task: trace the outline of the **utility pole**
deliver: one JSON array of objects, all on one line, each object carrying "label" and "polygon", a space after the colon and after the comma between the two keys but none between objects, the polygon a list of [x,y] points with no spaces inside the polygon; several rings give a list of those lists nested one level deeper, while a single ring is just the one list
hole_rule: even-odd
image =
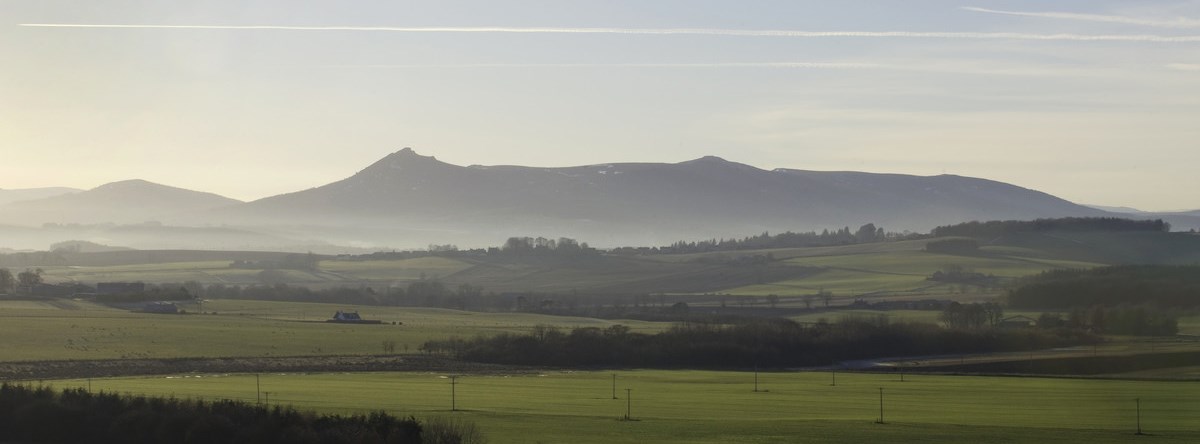
[{"label": "utility pole", "polygon": [[88,392],[91,393],[92,391],[92,378],[89,377],[88,380]]},{"label": "utility pole", "polygon": [[1140,424],[1140,398],[1135,398],[1136,405],[1137,411],[1136,409],[1137,415],[1137,428],[1136,435],[1143,435],[1143,433]]},{"label": "utility pole", "polygon": [[618,399],[617,395],[616,394],[616,386],[617,374],[613,373],[612,376],[612,399]]},{"label": "utility pole", "polygon": [[263,392],[265,396],[264,401],[264,406],[268,408],[269,408],[269,396],[270,392],[269,391],[267,392]]},{"label": "utility pole", "polygon": [[261,405],[262,402],[260,376],[257,372],[255,376],[256,380],[256,402]]},{"label": "utility pole", "polygon": [[884,416],[883,393],[883,389],[881,386],[879,389],[879,404],[880,414],[878,424],[884,424]]},{"label": "utility pole", "polygon": [[450,379],[452,391],[452,411],[456,411],[456,383],[457,375],[450,375]]},{"label": "utility pole", "polygon": [[625,416],[626,421],[627,420],[631,420],[631,390],[633,389],[627,388],[626,387],[627,397],[627,412]]}]

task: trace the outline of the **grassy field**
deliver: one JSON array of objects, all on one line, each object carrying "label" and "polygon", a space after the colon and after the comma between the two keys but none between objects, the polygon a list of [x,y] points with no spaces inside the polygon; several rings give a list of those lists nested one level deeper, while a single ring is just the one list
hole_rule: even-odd
[{"label": "grassy field", "polygon": [[[629,320],[607,320],[522,313],[484,313],[442,309],[236,300],[215,300],[204,303],[202,310],[210,314],[169,315],[137,313],[82,301],[56,300],[52,301],[0,301],[0,335],[7,339],[0,361],[245,356],[360,355],[381,353],[383,341],[394,341],[397,352],[416,352],[425,340],[513,332],[527,332],[535,325],[550,325],[568,329],[578,327],[606,327],[617,324],[626,325],[636,332],[653,333],[670,327],[672,323]],[[844,316],[885,316],[894,321],[937,322],[938,311],[833,309],[790,317],[799,322],[837,321]],[[352,325],[323,323],[337,310],[359,311],[365,318],[385,321],[385,325]],[[1120,347],[1150,348],[1144,341],[1119,338],[1101,347],[1117,353],[1125,350]],[[1200,334],[1200,316],[1189,316],[1180,320],[1181,335]],[[1039,312],[1008,311],[1006,315],[1024,315],[1036,318]],[[193,313],[200,307],[184,306]]]},{"label": "grassy field", "polygon": [[[243,356],[284,356],[382,353],[382,341],[395,341],[397,352],[415,352],[426,340],[502,332],[528,331],[534,325],[552,325],[567,328],[588,326],[605,327],[616,324],[626,325],[637,331],[655,332],[670,324],[623,320],[616,321],[519,313],[494,314],[423,308],[363,307],[346,305],[227,300],[205,302],[202,310],[219,314],[170,315],[135,313],[80,301],[0,301],[0,337],[6,338],[0,361]],[[387,321],[386,325],[353,325],[324,323],[337,310],[359,311],[366,318]],[[394,321],[402,325],[389,325]]]},{"label": "grassy field", "polygon": [[407,281],[416,280],[422,277],[444,277],[471,268],[472,264],[460,260],[435,257],[400,260],[361,261],[336,261],[332,260],[322,261],[318,267],[323,271],[334,273],[352,281],[364,280],[375,281]]},{"label": "grassy field", "polygon": [[[42,266],[47,282],[122,282],[177,283],[192,281],[208,284],[245,285],[262,283],[258,276],[262,270],[230,267],[232,261],[207,260],[100,266]],[[443,277],[470,268],[472,264],[459,260],[435,257],[400,260],[360,261],[347,261],[329,260],[320,262],[319,271],[279,270],[287,275],[288,283],[319,286],[357,285],[363,283],[389,284],[416,280],[425,277]]]},{"label": "grassy field", "polygon": [[[761,392],[753,392],[753,372],[651,371],[618,371],[617,399],[612,399],[612,372],[547,372],[541,375],[461,376],[454,387],[456,412],[451,412],[451,385],[447,375],[408,373],[314,374],[263,374],[258,381],[269,402],[325,412],[346,413],[382,409],[404,415],[428,416],[452,415],[478,422],[493,443],[538,442],[604,443],[623,442],[712,443],[851,442],[901,442],[946,443],[1069,442],[1116,443],[1136,440],[1150,442],[1197,442],[1200,386],[1194,383],[1061,379],[933,376],[910,375],[901,383],[894,375],[838,373],[834,387],[830,373],[764,373],[759,376]],[[255,375],[184,375],[159,377],[55,381],[56,387],[91,387],[96,390],[210,399],[227,398],[255,402],[257,397]],[[1141,426],[1148,436],[1134,437],[1137,419],[1135,399],[1141,399]],[[885,424],[877,424],[882,387]],[[634,421],[619,421],[629,407]]]},{"label": "grassy field", "polygon": [[[824,249],[830,254],[793,257],[787,260],[788,264],[820,268],[823,272],[801,279],[780,281],[729,289],[730,294],[760,295],[775,294],[781,295],[810,294],[820,290],[832,291],[841,301],[858,296],[878,297],[923,295],[938,298],[960,295],[964,290],[977,293],[986,292],[977,288],[926,280],[935,271],[956,267],[979,273],[995,275],[1003,280],[1025,276],[1056,268],[1089,268],[1101,265],[1096,263],[1011,256],[997,251],[978,256],[962,256],[931,253],[915,249],[897,249],[893,244],[889,249],[878,251],[861,251],[849,254],[838,254],[836,249]],[[913,243],[901,243],[916,247]]]}]

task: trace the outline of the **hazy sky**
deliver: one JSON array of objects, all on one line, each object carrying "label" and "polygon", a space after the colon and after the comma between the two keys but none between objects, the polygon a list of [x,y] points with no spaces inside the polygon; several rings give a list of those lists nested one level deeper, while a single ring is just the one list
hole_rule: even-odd
[{"label": "hazy sky", "polygon": [[247,200],[318,186],[347,176],[406,145],[450,163],[558,166],[637,161],[676,162],[712,154],[767,169],[852,170],[930,175],[948,173],[1007,181],[1079,202],[1162,210],[1200,207],[1200,1],[706,1],[688,0],[502,1],[108,1],[0,0],[0,188],[67,186],[86,188],[133,177]]}]

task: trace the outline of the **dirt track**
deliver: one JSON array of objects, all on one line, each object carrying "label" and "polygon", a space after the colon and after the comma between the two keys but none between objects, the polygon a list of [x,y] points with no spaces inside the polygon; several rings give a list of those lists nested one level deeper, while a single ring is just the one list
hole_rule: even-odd
[{"label": "dirt track", "polygon": [[393,356],[329,356],[307,357],[248,357],[214,358],[136,359],[77,361],[50,361],[0,362],[0,380],[29,380],[195,373],[311,372],[346,372],[401,371],[434,372],[478,374],[503,373],[522,373],[536,371],[530,368],[465,362],[437,356],[421,355],[397,355]]}]

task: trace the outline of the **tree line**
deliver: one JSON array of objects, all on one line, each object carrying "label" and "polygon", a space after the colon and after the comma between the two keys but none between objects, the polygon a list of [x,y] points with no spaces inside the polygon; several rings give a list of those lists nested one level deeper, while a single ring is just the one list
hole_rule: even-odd
[{"label": "tree line", "polygon": [[1015,288],[1009,290],[1005,297],[1008,306],[1024,309],[1051,309],[1068,311],[1066,318],[1058,314],[1044,314],[1038,321],[1039,326],[1047,328],[1082,328],[1099,333],[1151,336],[1175,335],[1178,331],[1178,314],[1200,308],[1200,266],[1123,265],[1087,269],[1068,269],[1052,270],[1021,279]]},{"label": "tree line", "polygon": [[1006,300],[1010,307],[1026,309],[1067,309],[1096,306],[1140,305],[1145,304],[1169,308],[1181,308],[1188,309],[1200,307],[1200,266],[1194,265],[1180,266],[1156,265],[1121,265],[1088,269],[1069,269],[1051,270],[1019,280],[1017,286],[1007,293]]},{"label": "tree line", "polygon": [[1085,330],[1097,333],[1137,336],[1173,336],[1178,334],[1178,319],[1172,312],[1154,307],[1142,306],[1122,306],[1114,307],[1094,306],[1087,309],[1077,308],[1068,312],[1066,317],[1058,313],[1042,313],[1037,320],[1037,327],[1045,329],[1068,329]]},{"label": "tree line", "polygon": [[209,401],[124,395],[106,392],[92,393],[82,389],[54,390],[50,388],[4,383],[0,388],[0,442],[105,443],[394,443],[482,442],[474,426],[442,422],[422,423],[411,417],[396,417],[382,411],[361,415],[319,415],[279,406],[268,408],[230,400]]},{"label": "tree line", "polygon": [[621,247],[610,250],[611,254],[684,254],[726,251],[827,246],[880,242],[918,238],[923,236],[917,234],[888,232],[872,223],[868,223],[853,231],[848,226],[832,231],[826,229],[819,233],[814,231],[802,232],[787,231],[773,235],[766,231],[759,235],[728,239],[714,239],[699,241],[678,241],[668,246],[652,247]]},{"label": "tree line", "polygon": [[1040,219],[1029,221],[1012,220],[980,222],[976,221],[946,226],[939,226],[930,231],[933,237],[944,237],[955,236],[987,239],[1020,232],[1069,231],[1151,232],[1170,232],[1170,224],[1159,219],[1153,220],[1135,220],[1119,218],[1088,218],[1072,217],[1070,218]]},{"label": "tree line", "polygon": [[1098,338],[1075,330],[1042,330],[954,329],[919,323],[894,323],[880,317],[846,317],[835,323],[802,324],[786,319],[760,319],[732,324],[698,323],[680,323],[663,332],[655,334],[636,333],[621,325],[605,328],[587,327],[565,331],[552,327],[541,326],[526,334],[504,333],[493,336],[428,341],[421,346],[423,352],[451,355],[464,360],[505,364],[580,367],[713,368],[748,368],[754,366],[773,368],[828,365],[840,361],[903,355],[926,355],[1030,350],[1095,342]]},{"label": "tree line", "polygon": [[9,294],[14,292],[25,293],[32,293],[34,288],[44,282],[43,276],[44,272],[42,268],[30,269],[29,268],[14,275],[11,270],[4,268],[0,268],[0,294]]},{"label": "tree line", "polygon": [[429,257],[466,258],[501,257],[536,257],[569,258],[590,257],[600,255],[600,251],[579,240],[565,237],[553,238],[521,236],[509,237],[501,246],[470,249],[460,249],[454,244],[431,244],[424,250],[386,251],[353,255],[344,254],[337,256],[337,260],[356,261],[385,260],[398,260]]}]

